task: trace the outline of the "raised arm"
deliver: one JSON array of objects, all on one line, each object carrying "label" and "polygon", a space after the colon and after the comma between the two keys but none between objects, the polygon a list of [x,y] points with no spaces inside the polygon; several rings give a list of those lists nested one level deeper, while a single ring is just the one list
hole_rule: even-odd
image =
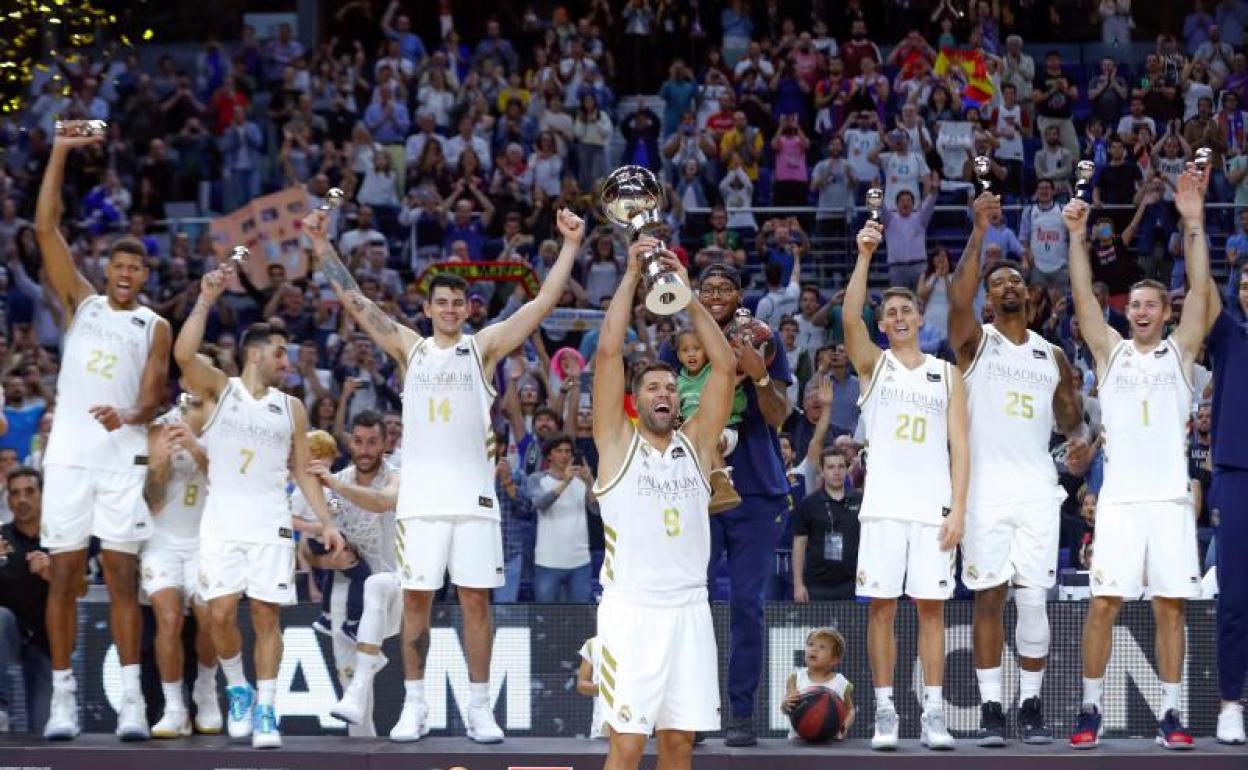
[{"label": "raised arm", "polygon": [[1189,289],[1185,299],[1182,317],[1172,336],[1180,346],[1187,364],[1199,355],[1200,347],[1217,317],[1208,313],[1211,303],[1218,303],[1216,286],[1212,280],[1207,236],[1204,225],[1204,194],[1209,178],[1196,169],[1195,164],[1187,164],[1187,168],[1179,177],[1175,203],[1182,220],[1183,236],[1185,240],[1185,266]]},{"label": "raised arm", "polygon": [[1085,201],[1075,198],[1063,208],[1063,217],[1069,233],[1069,272],[1076,317],[1079,324],[1080,333],[1093,355],[1098,367],[1107,362],[1109,353],[1121,339],[1120,335],[1107,324],[1103,311],[1093,292],[1093,279],[1087,241],[1087,219],[1089,207]]},{"label": "raised arm", "polygon": [[[50,285],[66,311],[66,325],[82,301],[95,293],[94,286],[76,269],[68,244],[60,230],[63,202],[64,167],[71,149],[103,142],[103,137],[83,137],[57,136],[54,140],[39,191],[36,208],[35,223],[36,238]],[[70,121],[71,126],[79,121]]]},{"label": "raised arm", "polygon": [[982,327],[975,315],[974,302],[979,284],[981,255],[984,237],[991,219],[992,212],[1000,209],[1000,198],[989,192],[983,192],[974,201],[973,229],[950,281],[948,291],[950,306],[948,340],[960,366],[967,366],[977,350],[982,334]]},{"label": "raised arm", "polygon": [[222,293],[233,270],[232,266],[221,266],[205,274],[201,280],[201,289],[195,305],[182,326],[173,349],[174,358],[182,371],[182,375],[190,391],[206,401],[215,402],[227,383],[227,376],[198,353],[202,344],[207,319],[212,306]]},{"label": "raised arm", "polygon": [[[693,442],[701,457],[704,467],[709,467],[717,452],[720,438],[730,416],[736,387],[737,358],[722,330],[702,303],[694,299],[686,308],[697,338],[707,355],[707,364],[711,370],[703,389],[698,409],[682,428]],[[683,281],[688,285],[688,274],[672,252],[664,251],[662,258],[670,269],[677,271]]]},{"label": "raised arm", "polygon": [[505,321],[495,323],[482,330],[476,337],[487,378],[491,377],[496,363],[526,341],[538,328],[543,319],[553,311],[566,286],[584,235],[584,221],[569,209],[561,209],[557,215],[557,224],[563,239],[561,250],[554,265],[543,282],[537,296],[525,304]]},{"label": "raised arm", "polygon": [[874,343],[862,316],[866,298],[871,258],[882,241],[883,233],[882,227],[874,221],[868,221],[859,232],[856,239],[858,255],[854,270],[847,285],[842,310],[842,320],[847,353],[865,388],[883,351]]},{"label": "raised arm", "polygon": [[823,373],[818,373],[819,380],[817,394],[822,407],[820,416],[816,423],[809,442],[805,458],[806,466],[806,493],[810,494],[819,487],[822,464],[822,455],[831,420],[831,413],[834,400],[834,391],[830,377]]},{"label": "raised arm", "polygon": [[631,437],[629,422],[623,407],[626,386],[623,353],[626,332],[629,325],[633,302],[641,276],[640,255],[656,247],[659,241],[643,236],[629,246],[626,269],[608,307],[599,332],[598,345],[593,357],[593,437],[600,453],[599,478],[610,479],[618,470]]},{"label": "raised arm", "polygon": [[307,501],[309,507],[323,526],[319,537],[330,551],[336,554],[344,548],[345,541],[334,524],[325,499],[323,487],[319,480],[309,469],[310,459],[307,436],[307,420],[306,411],[302,401],[288,397],[293,425],[291,448],[291,476]]},{"label": "raised arm", "polygon": [[302,230],[309,238],[317,266],[331,286],[352,319],[380,347],[403,367],[411,350],[422,339],[415,331],[394,321],[388,314],[363,294],[351,273],[342,262],[328,239],[328,213],[318,209],[309,213],[302,221]]}]

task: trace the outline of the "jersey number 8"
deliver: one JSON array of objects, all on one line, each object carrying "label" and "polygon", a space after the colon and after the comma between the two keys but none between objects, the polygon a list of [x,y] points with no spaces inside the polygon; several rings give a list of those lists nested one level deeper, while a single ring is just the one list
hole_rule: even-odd
[{"label": "jersey number 8", "polygon": [[898,425],[895,431],[895,438],[902,441],[909,441],[915,443],[924,443],[926,438],[926,418],[907,414],[898,414]]},{"label": "jersey number 8", "polygon": [[680,511],[675,508],[665,508],[663,512],[665,533],[670,537],[677,537],[682,533]]}]

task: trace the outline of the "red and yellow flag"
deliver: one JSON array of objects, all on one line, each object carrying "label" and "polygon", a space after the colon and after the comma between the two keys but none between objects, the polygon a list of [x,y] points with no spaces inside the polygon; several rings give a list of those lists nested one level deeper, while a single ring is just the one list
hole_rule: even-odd
[{"label": "red and yellow flag", "polygon": [[966,83],[961,95],[962,101],[980,105],[984,105],[991,101],[995,93],[995,89],[988,72],[986,60],[982,50],[973,50],[942,48],[935,63],[934,72],[939,76],[945,76],[951,68],[961,69],[961,77]]}]

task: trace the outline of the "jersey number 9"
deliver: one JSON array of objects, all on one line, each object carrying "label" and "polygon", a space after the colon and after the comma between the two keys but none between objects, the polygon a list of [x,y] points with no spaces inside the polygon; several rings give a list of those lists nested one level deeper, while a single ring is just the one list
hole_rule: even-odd
[{"label": "jersey number 9", "polygon": [[670,537],[677,537],[682,533],[680,511],[675,508],[665,508],[663,512],[665,533]]}]

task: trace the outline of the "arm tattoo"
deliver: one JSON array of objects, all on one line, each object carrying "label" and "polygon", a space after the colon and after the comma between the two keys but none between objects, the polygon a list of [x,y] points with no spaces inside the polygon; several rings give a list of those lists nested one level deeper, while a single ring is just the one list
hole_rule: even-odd
[{"label": "arm tattoo", "polygon": [[167,489],[167,480],[158,478],[149,471],[145,479],[143,494],[145,500],[150,508],[157,511],[161,509],[166,501]]},{"label": "arm tattoo", "polygon": [[379,306],[370,303],[366,311],[362,314],[361,321],[373,328],[377,332],[383,334],[392,334],[398,331],[396,323]]},{"label": "arm tattoo", "polygon": [[318,251],[317,255],[321,271],[336,291],[341,292],[358,290],[358,285],[348,269],[347,269],[333,249],[327,247]]}]

